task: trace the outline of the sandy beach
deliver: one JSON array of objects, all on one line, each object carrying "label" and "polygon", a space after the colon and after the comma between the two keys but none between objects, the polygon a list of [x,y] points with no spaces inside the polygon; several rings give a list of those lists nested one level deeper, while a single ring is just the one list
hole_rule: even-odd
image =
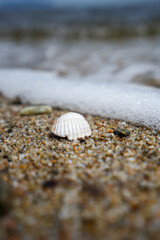
[{"label": "sandy beach", "polygon": [[[20,111],[26,106],[16,101],[8,100],[1,96],[0,101],[0,187],[1,191],[0,200],[0,239],[17,240],[21,239],[25,240],[51,240],[93,239],[108,240],[131,239],[138,240],[159,239],[160,229],[160,170],[159,166],[160,160],[160,132],[141,126],[135,125],[117,120],[106,119],[85,115],[92,129],[92,136],[83,140],[72,141],[54,136],[50,130],[55,118],[68,111],[54,109],[51,114],[27,116],[21,116]],[[112,132],[118,128],[124,129],[130,132],[130,136],[120,138]]]},{"label": "sandy beach", "polygon": [[[160,234],[160,10],[160,0],[154,0],[76,0],[0,0],[0,240],[160,240]],[[51,130],[56,119],[69,111],[77,112],[83,115],[90,125],[92,132],[90,137],[90,129],[87,123],[80,127],[88,137],[72,141],[54,135]],[[33,116],[29,114],[35,105]],[[80,125],[73,123],[74,130]],[[46,106],[37,107],[38,103]],[[45,110],[45,114],[38,113]]]}]

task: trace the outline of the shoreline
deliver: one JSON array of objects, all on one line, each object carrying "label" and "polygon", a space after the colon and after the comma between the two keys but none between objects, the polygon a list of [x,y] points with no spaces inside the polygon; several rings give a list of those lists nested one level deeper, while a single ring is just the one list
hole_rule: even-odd
[{"label": "shoreline", "polygon": [[[0,177],[1,181],[7,183],[11,189],[12,198],[10,198],[11,208],[4,216],[0,216],[0,239],[25,239],[43,239],[47,240],[54,239],[66,240],[75,239],[80,240],[85,237],[86,240],[95,239],[110,239],[114,240],[125,239],[157,239],[160,232],[160,210],[159,206],[160,202],[159,198],[160,184],[159,180],[160,174],[160,169],[159,165],[160,157],[160,132],[149,128],[132,124],[122,121],[103,118],[88,115],[84,115],[91,126],[92,132],[91,138],[76,142],[52,136],[50,129],[55,118],[67,111],[53,109],[52,114],[29,116],[20,116],[20,110],[27,104],[19,104],[0,96]],[[130,136],[125,138],[116,137],[112,132],[119,127],[130,131]],[[0,209],[1,207],[1,196],[0,198]]]},{"label": "shoreline", "polygon": [[[89,79],[85,81],[78,78],[75,80],[72,78],[58,78],[55,73],[41,71],[37,71],[29,69],[4,69],[0,71],[0,88],[3,95],[12,99],[19,97],[23,103],[38,104],[46,104],[61,109],[69,109],[72,111],[94,115],[112,119],[120,119],[124,121],[131,122],[134,124],[139,124],[157,129],[160,129],[160,123],[159,119],[160,113],[159,102],[160,90],[154,87],[144,86],[127,82],[107,82],[100,80],[93,79],[93,81],[89,81]],[[148,100],[148,96],[150,96],[150,101]],[[125,79],[125,74],[122,78]]]}]

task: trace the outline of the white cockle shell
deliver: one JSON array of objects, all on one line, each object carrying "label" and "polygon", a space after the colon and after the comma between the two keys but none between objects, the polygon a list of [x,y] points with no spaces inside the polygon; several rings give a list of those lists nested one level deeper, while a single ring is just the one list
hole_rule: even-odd
[{"label": "white cockle shell", "polygon": [[75,140],[79,138],[83,138],[86,136],[90,136],[91,134],[91,129],[88,123],[83,116],[77,113],[73,112],[68,112],[70,113],[63,114],[62,116],[55,120],[51,130],[53,133],[54,134],[60,137],[66,137],[70,140]]}]

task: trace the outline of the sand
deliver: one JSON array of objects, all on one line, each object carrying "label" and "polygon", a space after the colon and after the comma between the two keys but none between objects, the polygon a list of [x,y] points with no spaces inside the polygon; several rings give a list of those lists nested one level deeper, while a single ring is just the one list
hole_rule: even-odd
[{"label": "sand", "polygon": [[[21,116],[20,112],[25,106],[16,101],[8,100],[1,96],[0,101],[0,185],[1,192],[0,199],[0,239],[22,240],[80,240],[84,239],[109,240],[129,239],[138,240],[159,239],[160,231],[160,132],[141,126],[135,125],[117,120],[105,119],[94,116],[85,115],[92,129],[92,136],[83,140],[71,141],[53,136],[50,130],[55,118],[66,112],[61,110],[54,109],[50,114],[30,116]],[[119,127],[130,132],[130,136],[120,138],[112,132]]]}]

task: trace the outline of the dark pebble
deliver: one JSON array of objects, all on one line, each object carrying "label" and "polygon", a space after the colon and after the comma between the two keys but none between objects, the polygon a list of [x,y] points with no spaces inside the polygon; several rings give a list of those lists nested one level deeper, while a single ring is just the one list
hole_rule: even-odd
[{"label": "dark pebble", "polygon": [[11,133],[13,131],[12,128],[9,128],[8,131],[8,133]]},{"label": "dark pebble", "polygon": [[12,104],[17,105],[21,105],[22,103],[19,97],[17,97],[13,99]]},{"label": "dark pebble", "polygon": [[58,182],[57,184],[57,181],[53,180],[47,180],[49,181],[45,181],[42,185],[43,188],[45,189],[49,188],[53,188],[57,186]]},{"label": "dark pebble", "polygon": [[130,132],[127,130],[122,129],[118,128],[117,129],[113,131],[113,134],[121,138],[130,136]]}]

